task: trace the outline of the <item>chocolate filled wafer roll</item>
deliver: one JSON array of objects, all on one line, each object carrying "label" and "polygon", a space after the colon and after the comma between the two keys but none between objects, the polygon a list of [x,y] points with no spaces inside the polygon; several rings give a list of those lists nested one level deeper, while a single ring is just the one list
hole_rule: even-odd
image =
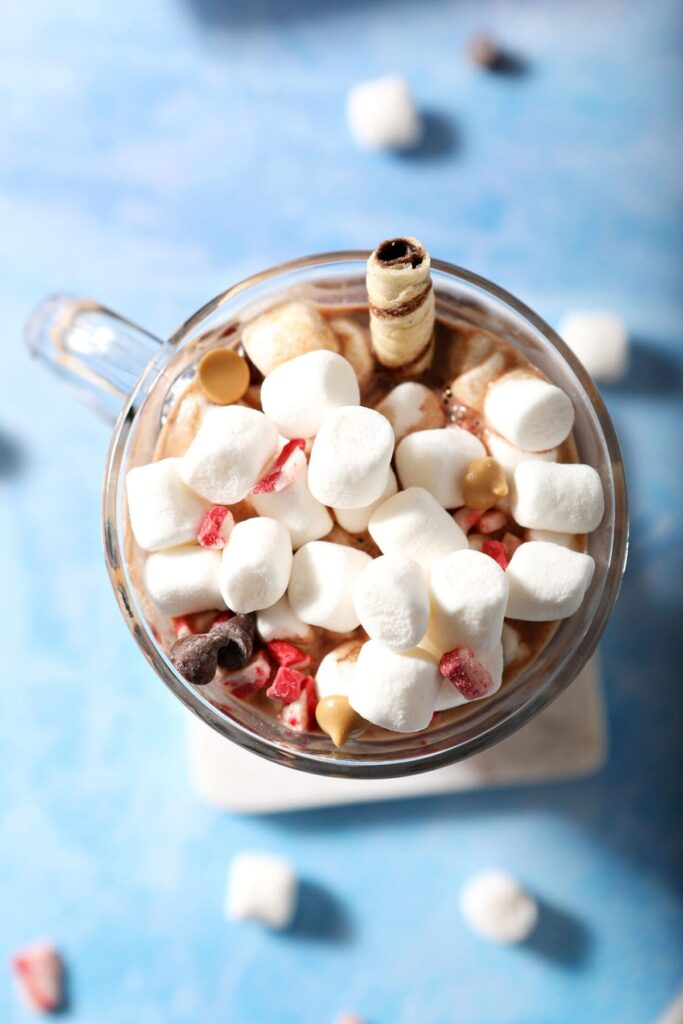
[{"label": "chocolate filled wafer roll", "polygon": [[379,361],[387,367],[396,368],[411,364],[417,371],[430,363],[432,350],[435,312],[435,304],[430,271],[430,257],[420,242],[413,238],[405,237],[383,241],[369,258],[367,266],[367,285],[372,345]]}]

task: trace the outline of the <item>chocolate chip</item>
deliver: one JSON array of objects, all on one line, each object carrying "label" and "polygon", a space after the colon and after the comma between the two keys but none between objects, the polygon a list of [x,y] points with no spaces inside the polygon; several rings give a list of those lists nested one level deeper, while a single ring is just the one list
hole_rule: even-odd
[{"label": "chocolate chip", "polygon": [[217,669],[217,646],[208,639],[208,634],[197,634],[182,638],[176,641],[171,649],[170,656],[172,663],[181,675],[192,684],[197,686],[206,685],[212,681]]},{"label": "chocolate chip", "polygon": [[238,669],[243,667],[251,658],[253,651],[255,628],[255,618],[254,613],[243,615],[236,615],[229,620],[217,623],[209,631],[208,638],[213,639],[217,652],[217,662],[222,668],[231,669]]}]

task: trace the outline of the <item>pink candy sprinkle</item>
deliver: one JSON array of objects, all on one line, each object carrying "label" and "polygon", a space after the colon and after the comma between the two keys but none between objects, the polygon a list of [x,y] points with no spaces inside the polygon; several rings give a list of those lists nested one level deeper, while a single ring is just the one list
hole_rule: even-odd
[{"label": "pink candy sprinkle", "polygon": [[507,569],[509,562],[508,554],[504,542],[489,539],[484,542],[482,546],[482,553],[489,556],[495,560],[503,570]]},{"label": "pink candy sprinkle", "polygon": [[60,1009],[64,999],[63,984],[63,965],[60,955],[54,947],[45,942],[37,942],[16,953],[11,960],[11,966],[20,995],[27,1006],[32,1010],[44,1013],[49,1013]]},{"label": "pink candy sprinkle", "polygon": [[275,640],[265,646],[273,659],[280,665],[289,668],[302,665],[309,664],[311,660],[310,656],[295,646],[285,641],[279,641]]},{"label": "pink candy sprinkle", "polygon": [[439,663],[439,670],[442,675],[451,682],[466,700],[472,700],[485,696],[493,687],[493,681],[491,675],[477,659],[472,649],[466,646],[460,646],[444,654]]},{"label": "pink candy sprinkle", "polygon": [[286,443],[269,471],[252,489],[253,494],[267,493],[281,491],[291,484],[303,474],[306,466],[305,449],[307,442],[303,439],[293,439]]},{"label": "pink candy sprinkle", "polygon": [[199,544],[204,547],[219,550],[224,547],[235,524],[234,517],[228,508],[224,506],[212,506],[205,514],[200,525],[197,537]]},{"label": "pink candy sprinkle", "polygon": [[304,732],[311,727],[317,702],[317,693],[314,678],[307,676],[300,696],[290,704],[284,706],[281,717],[284,724],[296,732]]},{"label": "pink candy sprinkle", "polygon": [[483,513],[479,521],[478,526],[479,531],[484,534],[490,534],[506,527],[507,523],[507,517],[505,513],[497,509],[490,509]]},{"label": "pink candy sprinkle", "polygon": [[272,673],[272,669],[268,658],[264,651],[258,651],[243,668],[234,670],[221,670],[221,676],[214,682],[234,696],[242,699],[256,693],[269,683]]},{"label": "pink candy sprinkle", "polygon": [[292,668],[281,666],[277,671],[273,682],[266,692],[266,696],[272,699],[278,700],[285,704],[289,704],[298,699],[307,680],[311,678]]}]

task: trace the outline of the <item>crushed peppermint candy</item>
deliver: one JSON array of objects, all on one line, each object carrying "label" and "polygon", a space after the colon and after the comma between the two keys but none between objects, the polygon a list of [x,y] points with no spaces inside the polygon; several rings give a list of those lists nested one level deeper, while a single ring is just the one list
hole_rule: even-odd
[{"label": "crushed peppermint candy", "polygon": [[508,522],[506,514],[498,509],[490,509],[482,514],[478,524],[478,531],[484,534],[489,534],[505,528]]},{"label": "crushed peppermint candy", "polygon": [[489,556],[494,559],[503,570],[507,569],[509,562],[509,556],[505,545],[502,541],[488,539],[483,542],[481,549],[482,553]]},{"label": "crushed peppermint candy", "polygon": [[226,506],[216,505],[207,510],[200,525],[197,537],[199,544],[204,547],[216,550],[222,550],[225,546],[235,523],[233,515]]},{"label": "crushed peppermint candy", "polygon": [[461,695],[467,700],[473,700],[484,696],[493,689],[493,681],[491,675],[475,656],[471,648],[463,645],[445,653],[441,658],[439,664],[439,673],[454,685]]},{"label": "crushed peppermint candy", "polygon": [[286,641],[276,640],[266,644],[266,649],[274,660],[281,666],[288,668],[310,664],[312,660],[308,654]]},{"label": "crushed peppermint candy", "polygon": [[252,494],[258,494],[282,491],[305,473],[306,461],[305,453],[306,443],[305,439],[293,439],[286,443],[269,471],[252,489]]},{"label": "crushed peppermint candy", "polygon": [[315,680],[309,676],[305,680],[300,696],[295,700],[284,706],[281,715],[283,723],[295,732],[304,732],[311,728],[314,718],[317,701],[317,694]]},{"label": "crushed peppermint candy", "polygon": [[266,692],[266,696],[272,699],[278,700],[285,704],[290,704],[299,698],[305,685],[313,677],[307,676],[295,669],[282,666],[277,671],[273,682]]}]

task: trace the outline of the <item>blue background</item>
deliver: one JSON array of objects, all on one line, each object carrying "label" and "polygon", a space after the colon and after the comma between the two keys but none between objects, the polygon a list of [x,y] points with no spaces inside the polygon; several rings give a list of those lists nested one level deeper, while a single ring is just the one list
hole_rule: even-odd
[{"label": "blue background", "polygon": [[[55,938],[71,965],[74,1022],[324,1024],[346,1006],[376,1024],[646,1022],[655,1018],[682,982],[681,781],[681,378],[683,374],[682,231],[683,6],[676,0],[575,0],[571,3],[404,0],[222,0],[28,0],[3,4],[0,43],[0,320],[2,331],[0,442],[2,678],[0,684],[0,958],[36,934]],[[603,644],[612,750],[602,774],[583,782],[248,820],[216,813],[194,799],[186,778],[183,711],[151,676],[120,619],[102,567],[98,524],[100,480],[109,433],[22,352],[21,328],[34,302],[56,288],[92,295],[164,335],[202,302],[238,278],[284,258],[327,248],[364,247],[403,231],[419,236],[434,253],[494,278],[554,322],[569,306],[612,307],[624,314],[635,341],[633,372],[606,396],[624,446],[631,490],[633,543],[624,590]],[[227,861],[243,845],[284,852],[306,878],[302,914],[292,934],[275,936],[224,922],[221,905]],[[413,157],[362,154],[349,141],[342,114],[345,91],[360,77],[406,68],[429,122],[426,144]],[[467,932],[456,909],[459,885],[470,872],[487,864],[505,866],[528,882],[544,903],[543,924],[531,945],[513,949],[490,948]],[[462,55],[471,32],[490,27],[529,61],[528,74],[508,78],[480,73]],[[0,978],[0,1020],[23,1021],[5,972]]]}]

